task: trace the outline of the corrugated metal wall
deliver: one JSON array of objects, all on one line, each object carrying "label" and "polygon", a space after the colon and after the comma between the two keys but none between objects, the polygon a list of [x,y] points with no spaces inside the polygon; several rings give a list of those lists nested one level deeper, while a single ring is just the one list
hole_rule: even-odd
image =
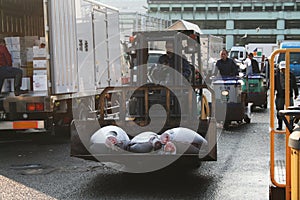
[{"label": "corrugated metal wall", "polygon": [[44,27],[43,0],[0,0],[0,34],[4,36],[10,35],[11,36],[44,36]]}]

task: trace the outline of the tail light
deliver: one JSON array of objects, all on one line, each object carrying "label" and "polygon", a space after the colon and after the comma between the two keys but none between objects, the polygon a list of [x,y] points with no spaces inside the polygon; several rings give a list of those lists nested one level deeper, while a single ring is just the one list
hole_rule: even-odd
[{"label": "tail light", "polygon": [[33,103],[27,103],[26,110],[29,111],[35,111],[35,104]]},{"label": "tail light", "polygon": [[37,111],[44,111],[44,103],[27,103],[26,108],[27,111],[32,111],[30,112]]}]

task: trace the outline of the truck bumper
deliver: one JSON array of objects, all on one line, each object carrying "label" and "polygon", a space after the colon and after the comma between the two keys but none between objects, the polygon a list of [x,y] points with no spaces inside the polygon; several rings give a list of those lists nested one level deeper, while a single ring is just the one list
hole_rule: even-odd
[{"label": "truck bumper", "polygon": [[34,129],[43,129],[45,128],[45,124],[44,121],[38,120],[31,120],[29,121],[1,121],[0,124],[0,130],[17,130]]}]

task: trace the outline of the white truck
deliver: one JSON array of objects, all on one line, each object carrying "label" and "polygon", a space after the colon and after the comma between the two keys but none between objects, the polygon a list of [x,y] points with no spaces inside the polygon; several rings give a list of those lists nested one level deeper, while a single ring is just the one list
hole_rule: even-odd
[{"label": "white truck", "polygon": [[249,53],[253,53],[255,59],[258,61],[260,67],[261,66],[262,58],[263,54],[265,57],[266,58],[268,58],[274,50],[278,49],[278,45],[275,43],[250,43],[244,46],[233,46],[230,51],[229,53],[229,57],[233,59],[235,59],[239,62],[243,62],[247,57],[247,56]]},{"label": "white truck", "polygon": [[261,58],[263,54],[265,57],[269,57],[274,50],[278,49],[278,45],[275,43],[250,43],[244,46],[233,46],[230,51],[230,58],[234,58],[235,57],[239,60],[247,59],[246,58],[247,53],[254,53],[254,57],[256,57]]},{"label": "white truck", "polygon": [[274,50],[278,49],[278,44],[274,43],[250,43],[246,45],[245,44],[246,51],[250,53],[256,52],[258,57],[259,56],[266,55],[264,56],[269,57]]},{"label": "white truck", "polygon": [[246,50],[248,53],[252,53],[254,54],[254,58],[259,62],[261,62],[261,59],[264,54],[266,58],[268,58],[274,50],[278,49],[278,44],[274,43],[250,43],[246,45],[245,46]]},{"label": "white truck", "polygon": [[[15,67],[20,67],[23,71],[23,87],[27,87],[29,92],[20,96],[15,96],[13,92],[7,90],[0,99],[0,130],[35,131],[57,133],[61,128],[68,127],[73,118],[84,118],[91,112],[96,112],[98,97],[106,87],[112,87],[121,85],[121,53],[120,46],[119,13],[117,9],[108,6],[91,0],[28,0],[24,1],[4,0],[0,2],[0,36],[6,39],[7,45],[13,56],[13,63]],[[40,49],[37,43],[45,43],[45,49]],[[73,110],[79,108],[78,112]]]}]

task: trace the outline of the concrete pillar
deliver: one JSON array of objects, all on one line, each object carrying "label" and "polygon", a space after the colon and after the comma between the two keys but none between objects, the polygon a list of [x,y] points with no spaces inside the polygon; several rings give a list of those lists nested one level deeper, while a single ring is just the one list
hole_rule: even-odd
[{"label": "concrete pillar", "polygon": [[284,35],[280,35],[282,34],[278,35],[277,34],[276,40],[277,44],[279,44],[285,39]]},{"label": "concrete pillar", "polygon": [[226,23],[226,29],[229,30],[233,30],[234,28],[234,20],[227,20]]},{"label": "concrete pillar", "polygon": [[[285,20],[281,19],[278,19],[277,22],[277,30],[283,30],[281,31],[285,30]],[[280,43],[283,39],[284,41],[284,34],[282,33],[283,34],[278,34],[276,38],[277,44],[278,42]]]},{"label": "concrete pillar", "polygon": [[285,20],[281,19],[278,19],[277,22],[277,29],[280,30],[284,30],[285,28]]},{"label": "concrete pillar", "polygon": [[227,33],[226,38],[226,49],[229,50],[230,50],[233,45],[234,47],[234,36],[232,35],[228,35]]},{"label": "concrete pillar", "polygon": [[[226,37],[226,48],[227,50],[231,49],[232,46],[234,46],[234,36],[231,34],[227,34]],[[232,32],[233,29],[234,31],[234,20],[227,20],[226,23],[226,31],[228,32]]]}]

